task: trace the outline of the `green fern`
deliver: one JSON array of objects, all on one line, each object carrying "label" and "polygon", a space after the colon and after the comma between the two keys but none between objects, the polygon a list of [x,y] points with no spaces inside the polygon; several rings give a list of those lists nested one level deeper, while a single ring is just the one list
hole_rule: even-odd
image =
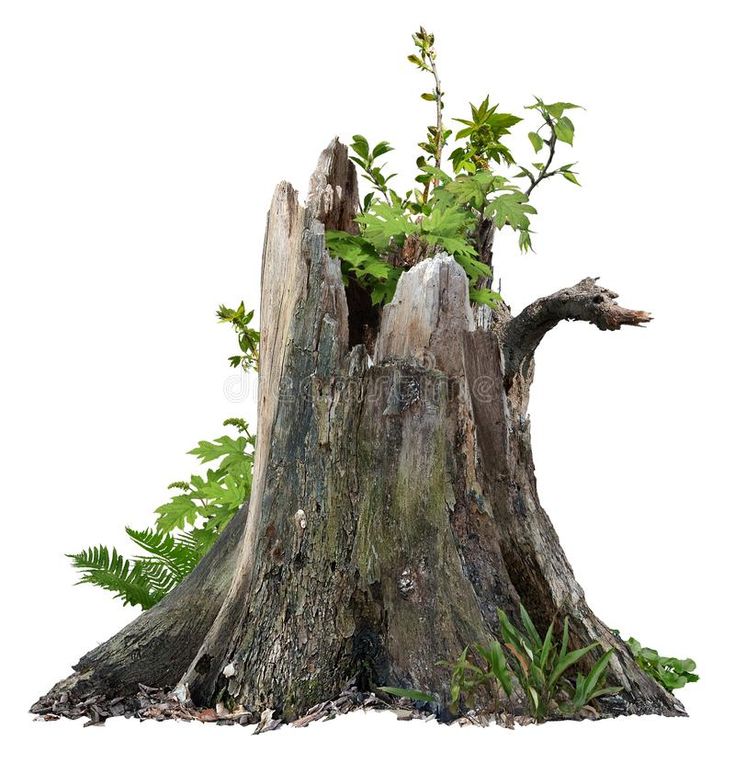
[{"label": "green fern", "polygon": [[165,597],[174,587],[180,583],[183,578],[172,573],[162,561],[149,557],[137,557],[135,562],[150,588],[152,600],[156,603]]},{"label": "green fern", "polygon": [[[191,475],[190,479],[170,482],[167,489],[178,491],[169,501],[156,509],[157,518],[154,528],[142,530],[126,528],[127,535],[144,553],[129,559],[102,545],[69,556],[74,567],[82,572],[78,583],[88,583],[112,592],[126,604],[148,609],[161,600],[189,574],[212,547],[221,533],[250,495],[251,490],[255,443],[255,436],[250,433],[248,424],[241,417],[225,419],[224,425],[236,427],[239,435],[235,438],[224,435],[212,441],[202,440],[189,452],[201,462],[211,464],[204,475]],[[221,306],[217,314],[221,322],[231,323],[238,335],[239,346],[244,355],[229,359],[232,365],[242,366],[245,370],[257,369],[259,333],[248,326],[254,315],[241,304],[234,310]]]},{"label": "green fern", "polygon": [[175,481],[168,488],[181,491],[156,510],[158,515],[155,528],[142,530],[126,528],[127,536],[145,553],[129,559],[101,545],[70,556],[73,566],[82,571],[79,583],[89,583],[113,592],[123,603],[148,609],[163,598],[190,573],[213,545],[228,523],[250,495],[255,441],[243,419],[229,419],[224,423],[236,427],[241,434],[236,438],[225,435],[212,441],[202,441],[190,452],[202,463],[217,463],[203,475],[192,475],[188,481]]},{"label": "green fern", "polygon": [[165,568],[178,582],[184,579],[194,568],[201,558],[200,549],[196,543],[191,542],[190,536],[180,537],[149,529],[141,531],[126,528],[127,534],[136,544]]},{"label": "green fern", "polygon": [[72,560],[73,567],[84,571],[78,583],[90,583],[114,593],[116,598],[122,598],[123,604],[138,605],[147,610],[159,600],[151,585],[151,578],[139,564],[125,559],[113,548],[111,552],[105,547],[100,545],[75,554],[68,555]]}]

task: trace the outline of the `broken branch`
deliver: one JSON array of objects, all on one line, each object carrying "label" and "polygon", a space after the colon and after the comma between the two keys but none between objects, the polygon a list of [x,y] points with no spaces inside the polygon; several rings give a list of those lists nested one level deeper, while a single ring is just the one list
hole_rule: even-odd
[{"label": "broken branch", "polygon": [[597,284],[597,278],[585,278],[577,284],[537,300],[528,306],[517,316],[509,321],[505,334],[504,350],[506,379],[511,380],[530,360],[544,335],[562,320],[585,321],[597,326],[601,330],[618,330],[624,325],[639,326],[652,320],[651,313],[622,307],[616,301],[618,294]]}]

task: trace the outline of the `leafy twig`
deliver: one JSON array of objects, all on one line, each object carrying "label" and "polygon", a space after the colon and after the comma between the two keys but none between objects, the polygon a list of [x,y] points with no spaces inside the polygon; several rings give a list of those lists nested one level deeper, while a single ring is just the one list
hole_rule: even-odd
[{"label": "leafy twig", "polygon": [[525,193],[528,198],[534,189],[543,179],[553,176],[556,172],[549,173],[549,169],[553,161],[555,154],[557,139],[557,137],[553,129],[553,123],[549,120],[544,121],[551,129],[551,136],[547,144],[549,148],[549,154],[546,163],[540,171],[537,177],[534,177]]},{"label": "leafy twig", "polygon": [[[436,63],[436,52],[434,48],[434,36],[422,27],[413,36],[414,43],[419,52],[418,56],[414,54],[408,56],[408,60],[417,66],[420,70],[429,72],[432,76],[434,81],[434,89],[430,92],[422,93],[421,97],[425,100],[434,102],[436,109],[436,120],[435,125],[427,129],[427,140],[418,145],[434,160],[434,167],[438,173],[441,168],[441,155],[447,138],[451,132],[444,130],[443,121],[443,93]],[[434,188],[440,183],[436,174],[424,173],[417,178],[423,185],[423,191],[421,195],[422,204],[426,204],[429,200],[429,192],[433,182]],[[417,163],[422,170],[426,165],[426,160],[419,156]]]}]

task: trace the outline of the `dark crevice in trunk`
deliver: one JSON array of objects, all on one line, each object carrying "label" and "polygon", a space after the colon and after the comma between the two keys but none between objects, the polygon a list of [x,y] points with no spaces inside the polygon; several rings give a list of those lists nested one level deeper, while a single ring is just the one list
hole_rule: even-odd
[{"label": "dark crevice in trunk", "polygon": [[348,313],[349,348],[362,344],[370,355],[374,353],[375,342],[380,327],[381,311],[380,307],[373,304],[369,291],[362,286],[354,277],[350,274],[345,291],[347,301]]},{"label": "dark crevice in trunk", "polygon": [[390,681],[390,660],[386,651],[384,635],[385,623],[381,622],[381,616],[383,612],[383,602],[382,587],[380,583],[374,583],[365,590],[358,589],[352,599],[351,606],[355,623],[355,632],[352,638],[351,652],[355,668],[355,684],[360,691],[371,691],[377,686],[387,685]]}]

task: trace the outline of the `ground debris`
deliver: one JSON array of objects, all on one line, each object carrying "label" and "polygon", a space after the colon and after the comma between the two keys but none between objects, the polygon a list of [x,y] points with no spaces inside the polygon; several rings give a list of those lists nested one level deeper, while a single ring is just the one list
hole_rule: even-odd
[{"label": "ground debris", "polygon": [[195,720],[220,723],[248,725],[257,721],[258,716],[247,708],[239,707],[232,711],[227,710],[222,704],[214,708],[197,708],[188,699],[182,702],[180,692],[174,692],[167,689],[139,684],[137,693],[132,696],[119,695],[109,699],[102,695],[81,696],[75,695],[74,689],[56,694],[47,695],[36,702],[30,710],[42,720],[56,720],[61,717],[75,719],[87,717],[86,725],[101,725],[110,717],[121,717],[156,720],[160,721],[172,719],[188,721]]},{"label": "ground debris", "polygon": [[281,719],[274,718],[275,711],[271,707],[262,712],[260,720],[256,728],[253,733],[255,735],[263,733],[277,729],[282,723]]},{"label": "ground debris", "polygon": [[[279,728],[284,722],[271,707],[261,711],[244,706],[228,707],[220,702],[213,708],[197,708],[190,699],[187,687],[163,688],[139,684],[136,695],[116,695],[109,698],[101,694],[80,695],[77,687],[51,693],[39,699],[30,710],[38,716],[37,720],[54,721],[62,717],[73,719],[86,718],[85,726],[101,726],[109,717],[122,717],[161,721],[167,720],[194,721],[224,725],[255,725],[254,734],[261,734]],[[337,697],[318,703],[289,724],[299,729],[317,721],[329,720],[358,709],[389,710],[401,721],[420,719],[429,721],[438,719],[463,725],[487,726],[493,723],[510,729],[516,724],[525,725],[533,720],[522,715],[503,712],[496,714],[471,710],[456,719],[445,718],[435,705],[418,706],[408,698],[394,698],[384,699],[372,692],[358,690],[355,679],[350,679]]]},{"label": "ground debris", "polygon": [[306,714],[291,723],[296,727],[307,727],[310,723],[320,720],[329,720],[334,718],[338,715],[343,714],[362,707],[368,707],[383,703],[372,693],[360,693],[353,686],[344,689],[337,699],[328,700],[318,704],[309,709]]}]

